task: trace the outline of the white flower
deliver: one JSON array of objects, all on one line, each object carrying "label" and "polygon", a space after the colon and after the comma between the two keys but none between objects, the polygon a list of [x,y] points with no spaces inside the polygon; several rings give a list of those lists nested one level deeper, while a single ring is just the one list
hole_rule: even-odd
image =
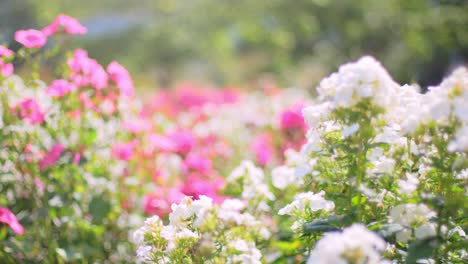
[{"label": "white flower", "polygon": [[227,263],[238,263],[257,264],[261,264],[261,252],[255,247],[255,243],[251,242],[248,242],[242,239],[237,239],[233,241],[232,241],[229,246],[234,249],[241,252],[240,254],[235,254],[231,256],[228,257],[228,259]]},{"label": "white flower", "polygon": [[436,227],[435,225],[430,223],[426,223],[416,228],[414,233],[416,238],[420,240],[422,240],[426,238],[433,237],[436,235]]},{"label": "white flower", "polygon": [[458,174],[456,176],[457,179],[463,180],[467,180],[468,178],[468,169],[465,169],[463,170]]},{"label": "white flower", "polygon": [[373,167],[373,168],[369,169],[367,173],[376,174],[391,174],[393,171],[396,161],[383,155],[383,150],[380,148],[374,148],[370,153],[368,160],[372,163]]},{"label": "white flower", "polygon": [[428,221],[436,215],[436,213],[423,204],[402,204],[397,206],[396,206],[390,210],[390,223],[396,223],[402,226],[404,229],[396,233],[396,237],[398,241],[405,243],[411,239],[412,235],[411,230],[414,228],[416,238],[425,238],[431,236],[435,234],[435,226]]},{"label": "white flower", "polygon": [[147,227],[145,226],[143,226],[136,230],[131,234],[131,241],[136,244],[143,244],[144,242],[144,238],[146,233],[149,231]]},{"label": "white flower", "polygon": [[367,230],[365,226],[361,224],[355,224],[339,232],[330,232],[325,234],[324,237],[317,242],[307,262],[309,264],[334,264],[357,263],[367,263],[372,264],[381,263],[382,260],[380,254],[385,248],[386,244],[384,240],[374,233]]},{"label": "white flower", "polygon": [[141,261],[151,261],[152,259],[151,252],[152,254],[153,248],[152,246],[142,246],[138,248],[136,252],[137,258]]},{"label": "white flower", "polygon": [[222,209],[231,210],[240,211],[245,208],[245,203],[238,199],[225,199],[221,206]]},{"label": "white flower", "polygon": [[412,175],[414,174],[406,173],[406,180],[398,180],[398,184],[400,189],[400,192],[407,194],[411,194],[412,193],[417,189],[419,182],[419,181],[416,176]]},{"label": "white flower", "polygon": [[343,139],[344,138],[348,137],[356,133],[359,129],[359,125],[358,123],[354,123],[354,124],[343,128],[342,135]]},{"label": "white flower", "polygon": [[286,166],[281,166],[273,169],[271,175],[272,173],[272,182],[273,186],[279,189],[284,189],[290,185],[296,185],[300,184],[296,176],[296,172],[295,168],[291,168]]},{"label": "white flower", "polygon": [[463,151],[468,150],[468,124],[461,128],[456,132],[454,140],[449,143],[448,150],[452,152],[459,151]]},{"label": "white flower", "polygon": [[228,176],[227,181],[230,183],[237,183],[241,182],[243,189],[241,197],[246,200],[257,199],[263,199],[274,200],[274,195],[270,191],[268,187],[265,183],[266,181],[265,176],[262,170],[254,165],[252,161],[248,160],[242,162],[240,166],[238,167]]},{"label": "white flower", "polygon": [[425,204],[403,204],[393,207],[390,211],[390,222],[397,223],[403,226],[408,227],[418,223],[424,223],[429,221],[432,217],[436,216],[436,213],[428,208]]},{"label": "white flower", "polygon": [[293,202],[287,205],[283,208],[279,210],[278,215],[293,215],[298,212],[304,211],[306,208],[312,211],[324,210],[328,212],[333,210],[335,206],[333,202],[324,199],[325,191],[321,191],[315,195],[313,192],[301,193],[296,196]]},{"label": "white flower", "polygon": [[194,215],[194,212],[191,206],[192,201],[189,197],[185,197],[181,203],[179,204],[172,204],[171,207],[172,211],[169,216],[169,220],[171,225],[178,226],[182,227],[187,219]]},{"label": "white flower", "polygon": [[333,73],[322,81],[317,89],[320,99],[327,101],[331,98],[337,106],[345,107],[349,107],[358,103],[361,98],[368,98],[372,97],[377,104],[383,107],[393,104],[394,99],[394,95],[398,86],[392,79],[385,69],[381,65],[380,63],[370,56],[365,56],[356,62],[345,64],[340,67],[337,73]]}]

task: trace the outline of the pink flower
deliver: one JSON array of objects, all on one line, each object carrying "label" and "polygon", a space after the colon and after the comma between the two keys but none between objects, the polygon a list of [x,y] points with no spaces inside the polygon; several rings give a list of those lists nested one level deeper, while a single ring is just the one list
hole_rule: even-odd
[{"label": "pink flower", "polygon": [[90,85],[98,89],[102,89],[107,87],[108,82],[108,78],[107,74],[101,65],[95,60],[88,57],[88,53],[86,51],[79,49],[74,51],[74,56],[66,61],[72,72],[69,77],[76,86],[81,87]]},{"label": "pink flower", "polygon": [[124,143],[118,143],[113,145],[112,148],[112,155],[116,158],[120,159],[121,160],[128,160],[132,158],[134,154],[133,149],[138,143],[137,141],[130,141],[132,142]]},{"label": "pink flower", "polygon": [[1,45],[0,46],[0,57],[7,57],[7,58],[12,56],[13,55],[13,51],[12,51],[9,49]]},{"label": "pink flower", "polygon": [[156,134],[150,134],[149,139],[150,143],[153,149],[156,150],[168,152],[174,152],[178,149],[177,148],[176,144],[169,138],[168,137]]},{"label": "pink flower", "polygon": [[195,137],[190,130],[182,130],[181,131],[177,131],[170,134],[168,136],[173,143],[174,141],[175,147],[175,151],[180,154],[187,154],[194,147],[195,143]]},{"label": "pink flower", "polygon": [[144,205],[144,212],[148,215],[153,215],[155,214],[161,217],[165,216],[171,212],[171,204],[175,203],[179,203],[183,198],[184,194],[179,191],[178,189],[174,188],[169,188],[167,189],[161,189],[154,193],[145,196],[143,201]]},{"label": "pink flower", "polygon": [[132,97],[134,94],[134,88],[132,80],[127,70],[117,62],[115,61],[114,61],[109,64],[107,68],[107,72],[109,73],[111,79],[115,82],[117,86],[120,90],[121,94],[127,96]]},{"label": "pink flower", "polygon": [[204,173],[208,172],[212,170],[212,161],[200,155],[199,155],[192,153],[188,154],[184,162],[184,163],[189,169],[198,171],[202,173]]},{"label": "pink flower", "polygon": [[65,149],[65,148],[62,144],[58,143],[56,143],[48,152],[43,159],[39,162],[39,166],[40,170],[42,170],[55,164],[57,160],[58,160]]},{"label": "pink flower", "polygon": [[200,195],[205,195],[217,200],[223,199],[219,195],[219,191],[224,187],[225,183],[223,177],[218,177],[215,179],[206,179],[202,178],[199,174],[191,174],[186,180],[182,190],[183,193],[188,196],[192,196],[197,199],[198,199]]},{"label": "pink flower", "polygon": [[48,96],[59,98],[73,91],[76,87],[76,86],[62,79],[58,79],[60,80],[54,80],[51,85],[47,88],[46,92]]},{"label": "pink flower", "polygon": [[96,107],[96,106],[89,96],[85,93],[80,93],[79,98],[80,101],[83,106],[87,109],[92,109]]},{"label": "pink flower", "polygon": [[267,133],[263,133],[256,136],[251,146],[251,148],[255,154],[256,155],[256,159],[259,165],[264,166],[265,166],[273,159],[274,155],[274,153],[273,140],[271,135]]},{"label": "pink flower", "polygon": [[0,74],[6,77],[10,76],[14,71],[14,67],[12,63],[5,63],[3,59],[1,57],[0,59]]},{"label": "pink flower", "polygon": [[281,129],[285,130],[296,129],[300,129],[301,131],[305,131],[306,127],[306,125],[304,119],[302,115],[302,105],[298,104],[292,108],[286,110],[281,114],[280,119],[280,123]]},{"label": "pink flower", "polygon": [[61,26],[63,27],[66,33],[71,34],[78,34],[82,35],[87,33],[87,29],[83,26],[74,18],[64,14],[61,14],[57,16],[57,17],[50,25],[43,28],[42,31],[46,36],[49,36],[54,34],[58,32]]},{"label": "pink flower", "polygon": [[43,122],[44,120],[44,114],[42,113],[38,104],[34,99],[26,99],[19,103],[18,107],[20,108],[20,114],[21,118],[25,119],[31,124],[38,124]]},{"label": "pink flower", "polygon": [[15,32],[15,37],[14,35],[15,40],[23,45],[28,48],[39,48],[45,45],[47,41],[47,36],[43,33],[40,31],[32,29],[28,29],[30,30],[19,30]]},{"label": "pink flower", "polygon": [[137,133],[150,131],[151,129],[151,124],[148,120],[140,119],[136,119],[138,120],[124,122],[124,125],[123,123],[124,128],[132,133],[136,134]]},{"label": "pink flower", "polygon": [[39,191],[39,192],[43,192],[45,188],[45,184],[39,179],[41,178],[35,177],[34,180],[34,184]]},{"label": "pink flower", "polygon": [[0,209],[0,222],[2,222],[8,225],[15,233],[19,235],[23,235],[24,233],[24,229],[22,225],[21,225],[16,217],[8,208],[2,207]]},{"label": "pink flower", "polygon": [[73,164],[78,165],[79,165],[81,159],[81,155],[83,155],[79,152],[75,153],[75,154],[73,158]]}]

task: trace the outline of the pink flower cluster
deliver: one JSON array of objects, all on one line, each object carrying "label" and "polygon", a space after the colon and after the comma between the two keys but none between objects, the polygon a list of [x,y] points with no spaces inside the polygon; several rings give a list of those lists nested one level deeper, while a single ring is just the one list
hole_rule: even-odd
[{"label": "pink flower cluster", "polygon": [[44,114],[40,108],[40,107],[36,100],[32,98],[30,98],[22,100],[16,107],[15,106],[13,111],[14,113],[15,109],[19,109],[19,114],[22,119],[24,119],[33,125],[42,123],[44,120]]},{"label": "pink flower cluster", "polygon": [[88,30],[83,26],[74,18],[64,14],[60,14],[51,24],[45,27],[41,30],[30,29],[28,30],[20,30],[16,31],[14,36],[15,40],[23,45],[27,48],[40,48],[44,46],[47,41],[47,37],[51,36],[59,32],[62,26],[66,34],[85,34]]},{"label": "pink flower cluster", "polygon": [[45,27],[41,30],[44,35],[46,36],[50,36],[59,33],[61,26],[66,34],[78,34],[82,35],[87,33],[87,29],[83,26],[74,18],[64,14],[61,14],[57,16],[57,17],[51,24]]},{"label": "pink flower cluster", "polygon": [[9,62],[7,62],[7,59],[11,58],[13,56],[13,52],[7,48],[1,45],[0,46],[0,76],[7,77],[13,74],[14,68],[13,64]]},{"label": "pink flower cluster", "polygon": [[[138,115],[123,124],[135,139],[122,143],[114,144],[112,151],[115,158],[131,164],[127,171],[131,175],[139,171],[151,172],[151,180],[156,187],[153,191],[144,195],[143,206],[145,213],[149,215],[156,214],[162,217],[170,213],[170,204],[179,202],[185,194],[196,198],[202,195],[212,197],[217,203],[224,200],[223,190],[225,183],[225,175],[230,168],[218,169],[226,166],[225,160],[232,158],[233,149],[237,143],[231,141],[222,134],[215,131],[200,135],[194,132],[197,125],[206,123],[211,117],[206,114],[207,109],[216,112],[218,107],[238,107],[246,95],[239,90],[206,88],[188,84],[178,85],[174,90],[164,90],[160,92],[146,104]],[[302,105],[297,104],[283,110],[276,118],[280,129],[272,131],[265,128],[258,128],[251,130],[255,134],[250,150],[257,158],[257,163],[262,166],[269,166],[281,161],[281,156],[286,146],[301,147],[298,143],[304,141],[303,131],[306,127],[301,115]],[[168,171],[167,167],[173,166],[165,163],[157,165],[158,157],[165,159],[176,156],[176,171]],[[154,122],[154,114],[164,116],[176,127],[166,127]],[[141,184],[146,185],[148,178],[143,175]],[[180,120],[187,116],[191,116],[182,124]]]},{"label": "pink flower cluster", "polygon": [[58,143],[56,143],[47,153],[42,159],[39,163],[39,168],[42,170],[55,164],[57,160],[58,160],[65,149],[65,148],[62,144]]}]

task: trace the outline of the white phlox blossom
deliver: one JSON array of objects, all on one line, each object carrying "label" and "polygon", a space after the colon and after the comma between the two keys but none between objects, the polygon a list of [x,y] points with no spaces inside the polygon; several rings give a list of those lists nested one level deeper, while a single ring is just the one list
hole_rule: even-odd
[{"label": "white phlox blossom", "polygon": [[242,183],[243,191],[241,197],[246,200],[255,199],[261,199],[274,200],[274,195],[270,192],[267,184],[265,184],[266,180],[263,172],[260,168],[256,167],[252,161],[247,160],[242,162],[240,166],[233,170],[231,174],[227,177],[227,182],[235,184],[240,180]]},{"label": "white phlox blossom", "polygon": [[384,240],[376,234],[370,231],[362,224],[353,224],[353,225],[345,229],[341,232],[330,232],[325,234],[323,238],[318,241],[315,246],[308,259],[307,264],[335,264],[358,263],[366,263],[370,264],[385,263],[389,263],[381,258],[381,252],[386,248],[386,244]]},{"label": "white phlox blossom", "polygon": [[410,173],[406,173],[406,178],[405,180],[399,179],[398,182],[399,188],[401,193],[408,194],[412,194],[417,188],[419,184],[419,180],[418,179],[415,175]]},{"label": "white phlox blossom", "polygon": [[389,222],[399,224],[403,229],[397,232],[396,235],[397,240],[404,243],[408,241],[412,238],[412,230],[414,230],[414,234],[417,239],[422,239],[436,235],[435,234],[435,224],[430,222],[430,219],[436,216],[436,213],[423,204],[402,204],[394,207],[390,210],[389,218]]},{"label": "white phlox blossom", "polygon": [[231,242],[228,247],[233,249],[239,253],[237,254],[233,254],[227,258],[227,263],[231,263],[233,264],[237,263],[254,264],[262,264],[261,259],[262,255],[260,251],[255,247],[255,243],[246,241],[241,239],[238,239]]},{"label": "white phlox blossom", "polygon": [[461,127],[455,133],[455,138],[450,143],[448,147],[448,151],[464,151],[468,149],[468,70],[464,68],[457,69],[437,87],[429,87],[429,92],[426,94],[424,99],[429,108],[430,115],[430,119],[435,121],[439,124],[445,125],[449,125],[453,117],[461,123]]},{"label": "white phlox blossom", "polygon": [[364,98],[371,98],[378,105],[385,108],[393,104],[395,100],[394,95],[397,89],[398,84],[394,82],[388,73],[377,60],[369,56],[365,56],[355,62],[342,65],[337,72],[322,80],[317,90],[319,94],[319,100],[324,101],[332,101],[336,107],[350,107],[360,102]]},{"label": "white phlox blossom", "polygon": [[297,212],[301,212],[307,209],[314,211],[323,210],[329,212],[333,210],[335,206],[333,202],[328,200],[324,199],[325,193],[324,191],[320,191],[319,193],[315,194],[309,191],[309,192],[297,194],[295,197],[293,202],[280,209],[278,213],[280,215],[293,215]]},{"label": "white phlox blossom", "polygon": [[377,176],[381,174],[391,174],[393,171],[396,161],[392,158],[385,156],[382,149],[380,148],[375,148],[370,151],[370,152],[368,156],[368,161],[372,164],[372,168],[368,168],[367,174],[371,174]]},{"label": "white phlox blossom", "polygon": [[[256,247],[254,237],[268,239],[270,234],[265,234],[265,224],[261,222],[248,213],[244,212],[246,205],[243,201],[236,199],[227,199],[220,205],[214,205],[211,198],[201,195],[199,200],[193,200],[189,197],[185,197],[180,203],[171,206],[172,211],[169,216],[169,222],[166,226],[157,216],[146,219],[144,226],[134,232],[132,241],[138,245],[137,256],[141,261],[161,263],[179,263],[180,259],[197,257],[197,254],[214,257],[222,263],[261,263],[262,254]],[[238,232],[239,227],[245,228],[245,232]],[[223,249],[218,251],[219,246]]]}]

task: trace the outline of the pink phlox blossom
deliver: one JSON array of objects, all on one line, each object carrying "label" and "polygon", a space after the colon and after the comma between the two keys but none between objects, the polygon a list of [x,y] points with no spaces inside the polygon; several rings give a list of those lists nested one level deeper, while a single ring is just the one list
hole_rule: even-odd
[{"label": "pink phlox blossom", "polygon": [[46,36],[50,36],[56,33],[60,30],[60,27],[63,27],[64,31],[69,34],[78,34],[82,35],[87,33],[87,28],[80,24],[77,19],[74,18],[70,16],[63,14],[61,14],[57,16],[57,17],[51,24],[45,27],[41,30]]},{"label": "pink phlox blossom", "polygon": [[15,233],[19,235],[23,235],[24,233],[24,229],[22,225],[19,222],[17,218],[8,208],[2,207],[0,209],[0,222],[2,222],[8,225]]},{"label": "pink phlox blossom", "polygon": [[19,30],[15,32],[14,36],[15,40],[23,45],[27,48],[40,48],[46,44],[47,40],[47,36],[42,32],[38,30],[30,29],[28,30]]}]

